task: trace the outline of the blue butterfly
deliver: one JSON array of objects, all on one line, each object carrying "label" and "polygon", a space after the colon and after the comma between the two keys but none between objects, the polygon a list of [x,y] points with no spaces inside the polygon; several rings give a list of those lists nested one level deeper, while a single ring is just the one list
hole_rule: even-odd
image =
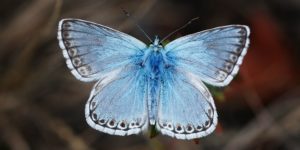
[{"label": "blue butterfly", "polygon": [[58,33],[59,46],[62,50],[68,67],[77,79],[86,82],[97,81],[92,90],[85,108],[85,114],[87,122],[94,129],[110,134],[123,136],[128,135],[137,134],[147,129],[149,125],[153,126],[163,134],[179,139],[193,139],[202,137],[208,135],[216,128],[217,120],[217,114],[215,105],[211,94],[203,82],[215,86],[222,87],[228,85],[237,73],[248,48],[250,31],[248,27],[243,25],[232,25],[219,27],[181,37],[163,46],[157,35],[152,43],[148,46],[139,40],[129,35],[105,26],[91,22],[77,19],[64,19],[59,22]]}]

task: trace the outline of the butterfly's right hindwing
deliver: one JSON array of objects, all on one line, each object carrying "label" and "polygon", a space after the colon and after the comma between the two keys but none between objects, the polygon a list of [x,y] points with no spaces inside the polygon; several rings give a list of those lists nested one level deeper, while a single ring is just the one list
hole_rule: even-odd
[{"label": "butterfly's right hindwing", "polygon": [[160,97],[158,101],[158,111],[156,127],[162,134],[170,136],[179,139],[194,139],[202,137],[207,135],[213,132],[216,127],[217,121],[217,114],[215,105],[212,96],[208,90],[199,78],[195,75],[189,72],[185,72],[184,70],[173,69],[169,69],[162,75],[163,81],[161,84],[160,93]]},{"label": "butterfly's right hindwing", "polygon": [[144,49],[146,48],[146,45],[140,41],[126,34],[102,25],[82,20],[74,19],[64,19],[60,21],[58,29],[58,35],[59,45],[62,50],[68,66],[71,70],[72,74],[78,79],[82,81],[95,81],[101,79],[102,76],[118,68],[126,65],[132,63],[133,58],[137,55],[142,54]]}]

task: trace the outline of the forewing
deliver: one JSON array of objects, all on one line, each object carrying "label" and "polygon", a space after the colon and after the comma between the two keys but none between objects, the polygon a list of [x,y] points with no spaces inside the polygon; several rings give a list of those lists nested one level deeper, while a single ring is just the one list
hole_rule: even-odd
[{"label": "forewing", "polygon": [[245,54],[246,54],[249,43],[249,37],[250,31],[247,26],[239,25],[231,25],[229,26],[225,26],[199,32],[179,38],[171,42],[165,46],[166,51],[166,55],[176,63],[176,67],[180,69],[185,69],[199,76],[205,82],[215,86],[224,86],[228,85],[233,78],[237,73],[241,64]]},{"label": "forewing", "polygon": [[95,129],[109,134],[116,135],[125,135],[138,134],[143,130],[147,128],[148,124],[147,101],[147,80],[144,75],[140,73],[141,70],[133,66],[127,66],[122,69],[118,69],[113,71],[107,76],[102,80],[98,81],[95,85],[91,93],[85,109],[86,120],[91,127]]},{"label": "forewing", "polygon": [[177,138],[178,139],[193,139],[202,137],[207,135],[214,131],[217,123],[217,114],[214,102],[212,97],[209,91],[197,76],[191,73],[185,72],[178,70],[174,70],[165,73],[163,79],[164,82],[161,83],[160,97],[158,105],[158,119],[156,124],[156,128],[161,131],[162,134]]},{"label": "forewing", "polygon": [[135,58],[143,54],[143,51],[146,47],[146,45],[133,37],[126,34],[102,25],[82,20],[74,19],[64,19],[59,22],[58,33],[59,46],[63,50],[63,54],[66,60],[68,66],[74,76],[78,79],[82,81],[95,81],[101,79],[102,76],[117,68],[121,67],[132,62]]}]

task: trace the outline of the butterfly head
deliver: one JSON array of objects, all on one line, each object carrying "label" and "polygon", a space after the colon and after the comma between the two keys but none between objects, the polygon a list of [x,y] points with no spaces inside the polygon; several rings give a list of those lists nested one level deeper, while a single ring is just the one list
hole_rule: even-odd
[{"label": "butterfly head", "polygon": [[155,36],[154,42],[151,44],[150,45],[151,48],[155,51],[159,51],[162,47],[162,46],[158,37],[159,36]]}]

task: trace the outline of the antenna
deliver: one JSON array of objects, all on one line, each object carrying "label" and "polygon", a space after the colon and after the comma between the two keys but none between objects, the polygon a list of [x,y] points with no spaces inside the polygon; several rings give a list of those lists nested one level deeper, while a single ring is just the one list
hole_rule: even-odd
[{"label": "antenna", "polygon": [[147,33],[141,28],[139,24],[137,24],[136,18],[135,18],[132,16],[130,16],[132,15],[123,8],[121,8],[123,12],[127,17],[131,19],[138,28],[148,39],[152,44],[153,42]]},{"label": "antenna", "polygon": [[184,25],[181,27],[170,33],[161,40],[160,43],[161,43],[175,33],[184,28],[190,24],[194,21],[199,19],[199,17],[194,17],[196,18],[193,18]]}]

